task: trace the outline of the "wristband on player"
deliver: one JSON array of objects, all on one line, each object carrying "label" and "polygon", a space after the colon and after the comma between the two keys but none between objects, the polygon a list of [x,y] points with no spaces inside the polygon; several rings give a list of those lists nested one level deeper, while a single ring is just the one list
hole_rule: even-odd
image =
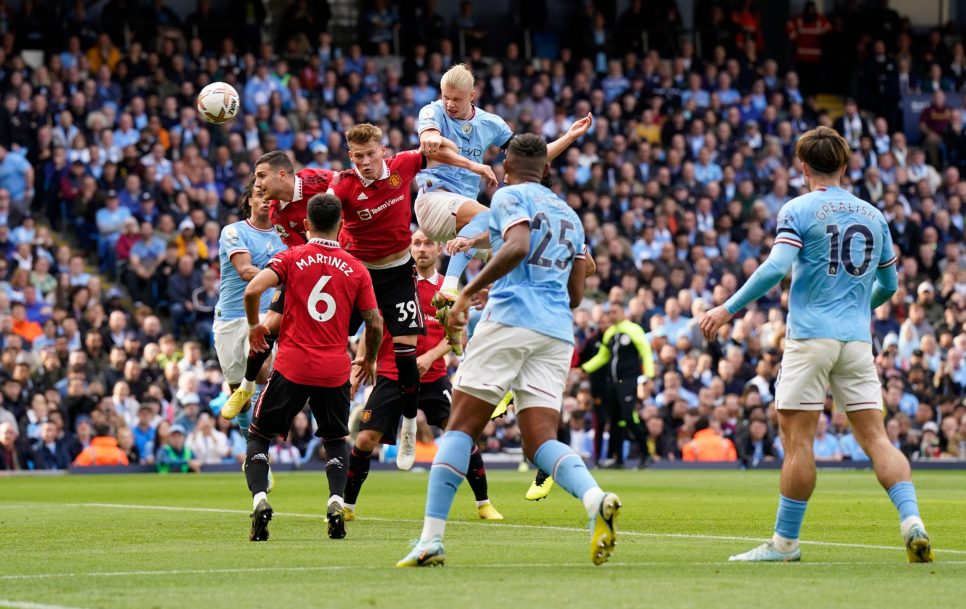
[{"label": "wristband on player", "polygon": [[260,321],[259,323],[253,323],[255,324],[249,323],[248,326],[249,330],[252,330],[262,325]]}]

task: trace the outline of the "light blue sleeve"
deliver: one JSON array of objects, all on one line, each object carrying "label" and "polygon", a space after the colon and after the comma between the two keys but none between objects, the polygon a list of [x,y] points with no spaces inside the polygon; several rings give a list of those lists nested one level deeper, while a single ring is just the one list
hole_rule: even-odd
[{"label": "light blue sleeve", "polygon": [[883,221],[882,226],[882,231],[883,245],[882,250],[878,264],[880,268],[890,265],[896,262],[896,256],[893,242],[888,224]]},{"label": "light blue sleeve", "polygon": [[726,309],[733,315],[752,302],[763,296],[786,276],[799,253],[800,248],[786,243],[776,242],[767,259],[752,275],[748,280],[725,304]]},{"label": "light blue sleeve", "polygon": [[225,252],[227,258],[230,259],[232,254],[236,252],[250,252],[250,246],[239,227],[235,225],[229,225],[223,229],[219,238],[219,250]]},{"label": "light blue sleeve", "polygon": [[444,121],[441,112],[441,106],[433,101],[421,109],[418,116],[417,127],[417,133],[421,133],[428,129],[435,129],[442,133]]},{"label": "light blue sleeve", "polygon": [[513,135],[513,132],[504,120],[498,116],[495,115],[491,118],[493,125],[494,136],[491,144],[502,148],[506,146]]},{"label": "light blue sleeve", "polygon": [[890,230],[887,223],[883,222],[882,236],[883,240],[883,245],[871,294],[871,309],[877,308],[889,300],[898,288],[898,278],[896,268],[897,258],[895,254]]},{"label": "light blue sleeve", "polygon": [[531,218],[528,209],[520,197],[510,189],[504,188],[497,191],[492,200],[490,226],[494,230],[502,237],[508,228],[521,221],[530,222]]}]

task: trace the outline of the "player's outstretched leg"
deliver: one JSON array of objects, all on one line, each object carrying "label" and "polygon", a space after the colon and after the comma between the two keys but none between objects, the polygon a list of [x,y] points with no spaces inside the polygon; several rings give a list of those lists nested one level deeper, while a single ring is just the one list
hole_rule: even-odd
[{"label": "player's outstretched leg", "polygon": [[538,469],[536,476],[525,495],[525,499],[529,501],[538,501],[548,496],[554,484],[553,478],[541,469]]},{"label": "player's outstretched leg", "polygon": [[431,467],[428,486],[424,525],[420,538],[407,555],[397,563],[397,567],[433,566],[445,564],[445,554],[442,539],[448,517],[455,495],[467,472],[474,439],[462,431],[447,431],[441,439],[438,451]]},{"label": "player's outstretched leg", "polygon": [[504,520],[503,515],[493,506],[488,497],[488,485],[484,463],[480,452],[477,445],[474,443],[470,457],[467,474],[467,480],[475,496],[479,518],[485,520]]},{"label": "player's outstretched leg", "polygon": [[325,471],[328,480],[329,492],[326,517],[327,521],[328,537],[332,539],[343,539],[346,535],[344,508],[344,496],[346,492],[347,478],[347,465],[349,458],[349,446],[344,437],[336,440],[323,440],[326,457]]},{"label": "player's outstretched leg", "polygon": [[253,496],[253,512],[251,516],[252,521],[249,539],[253,541],[267,541],[269,537],[268,524],[272,520],[273,512],[267,500],[267,495],[269,484],[269,449],[270,441],[259,434],[251,433],[248,438],[244,471],[249,488]]},{"label": "player's outstretched leg", "polygon": [[604,564],[610,557],[616,544],[616,520],[620,512],[621,504],[619,497],[613,493],[606,493],[600,488],[579,455],[568,446],[556,440],[548,440],[537,449],[533,456],[533,461],[541,470],[552,473],[558,485],[582,501],[590,520],[591,539],[590,554],[592,562],[596,565]]}]

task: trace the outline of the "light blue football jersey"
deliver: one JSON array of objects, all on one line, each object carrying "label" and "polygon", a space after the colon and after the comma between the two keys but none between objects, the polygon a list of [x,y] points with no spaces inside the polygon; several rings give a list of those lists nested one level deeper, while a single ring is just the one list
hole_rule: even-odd
[{"label": "light blue football jersey", "polygon": [[[220,293],[215,313],[215,320],[232,320],[245,317],[244,302],[244,292],[248,282],[241,279],[231,260],[232,255],[239,252],[246,252],[250,255],[253,265],[263,269],[271,258],[285,247],[274,228],[262,230],[255,227],[247,219],[229,225],[223,228],[219,240],[219,255],[221,271]],[[275,289],[269,289],[261,296],[260,313],[268,310]]]},{"label": "light blue football jersey", "polygon": [[[417,126],[420,133],[427,129],[438,129],[442,136],[454,142],[459,147],[461,156],[482,164],[484,152],[491,146],[504,146],[512,136],[512,132],[504,120],[497,115],[475,108],[472,116],[465,120],[451,118],[447,113],[440,99],[425,106],[420,110]],[[437,165],[421,171],[416,178],[421,191],[429,192],[440,188],[476,200],[480,188],[480,176],[466,169],[445,165]]]},{"label": "light blue football jersey", "polygon": [[528,222],[531,228],[529,252],[524,260],[507,275],[497,280],[489,292],[489,299],[483,313],[483,320],[489,320],[511,326],[526,328],[574,344],[573,320],[568,290],[568,283],[574,259],[583,255],[584,233],[582,224],[574,211],[550,190],[536,182],[502,187],[495,194],[491,202],[490,240],[495,255],[504,244],[503,235],[508,228],[521,222]]},{"label": "light blue football jersey", "polygon": [[891,235],[886,220],[878,209],[840,187],[818,188],[789,202],[779,211],[776,243],[785,243],[801,248],[792,270],[787,337],[793,339],[825,338],[838,340],[871,342],[871,298],[876,269],[896,263]]}]

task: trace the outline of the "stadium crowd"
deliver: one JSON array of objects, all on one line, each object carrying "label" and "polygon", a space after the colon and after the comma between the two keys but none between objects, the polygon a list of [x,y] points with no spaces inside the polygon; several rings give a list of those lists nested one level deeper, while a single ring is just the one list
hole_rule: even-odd
[{"label": "stadium crowd", "polygon": [[[918,32],[885,5],[872,17],[848,11],[821,16],[811,2],[781,33],[763,32],[755,1],[712,3],[699,38],[683,34],[675,2],[637,2],[615,23],[587,1],[556,56],[527,59],[516,41],[495,51],[467,1],[452,25],[428,9],[404,16],[393,2],[376,0],[360,13],[358,42],[336,47],[330,34],[328,3],[296,0],[285,10],[271,39],[259,27],[261,1],[222,17],[204,0],[185,19],[155,1],[136,19],[137,3],[111,0],[97,17],[84,4],[33,1],[13,11],[0,0],[0,383],[0,469],[62,469],[74,464],[155,464],[163,472],[244,460],[245,439],[218,411],[229,395],[211,346],[211,327],[218,295],[218,239],[221,226],[239,219],[236,204],[258,155],[273,149],[289,150],[298,167],[347,168],[344,130],[366,120],[382,127],[391,151],[415,148],[418,109],[438,96],[438,80],[449,65],[465,60],[477,75],[477,104],[503,117],[514,130],[556,138],[576,118],[592,111],[596,123],[552,168],[552,186],[581,216],[598,269],[574,318],[579,360],[587,363],[598,351],[601,335],[616,322],[641,326],[654,363],[623,371],[636,385],[635,411],[621,414],[609,389],[619,366],[604,366],[589,374],[573,369],[560,432],[588,459],[618,464],[639,458],[641,443],[608,450],[602,434],[641,422],[650,459],[740,460],[750,467],[782,458],[772,400],[783,346],[787,282],[706,343],[697,325],[702,312],[725,301],[765,258],[774,239],[776,213],[805,187],[793,152],[797,135],[819,124],[835,127],[854,150],[845,184],[887,214],[900,257],[900,288],[890,303],[876,310],[873,333],[890,437],[911,460],[966,459],[966,252],[963,245],[966,154],[966,125],[961,111],[946,102],[966,92],[966,57],[961,32],[952,27]],[[202,122],[193,104],[199,89],[216,80],[235,85],[244,103],[240,117],[221,127]],[[815,446],[818,459],[867,459],[830,399]],[[272,461],[301,463],[318,457],[309,416],[297,417],[290,439],[273,447]],[[520,438],[512,412],[489,426],[482,442],[488,452],[519,452]],[[933,95],[919,119],[921,137],[911,140],[902,131],[901,101],[916,92]],[[840,109],[820,109],[815,94],[829,90],[851,94]],[[786,36],[787,57],[765,57],[761,50],[768,35]],[[663,26],[643,44],[640,33],[657,19]],[[466,40],[466,57],[456,56],[456,39]],[[133,36],[124,23],[150,24]],[[501,176],[498,152],[489,156]]]}]

